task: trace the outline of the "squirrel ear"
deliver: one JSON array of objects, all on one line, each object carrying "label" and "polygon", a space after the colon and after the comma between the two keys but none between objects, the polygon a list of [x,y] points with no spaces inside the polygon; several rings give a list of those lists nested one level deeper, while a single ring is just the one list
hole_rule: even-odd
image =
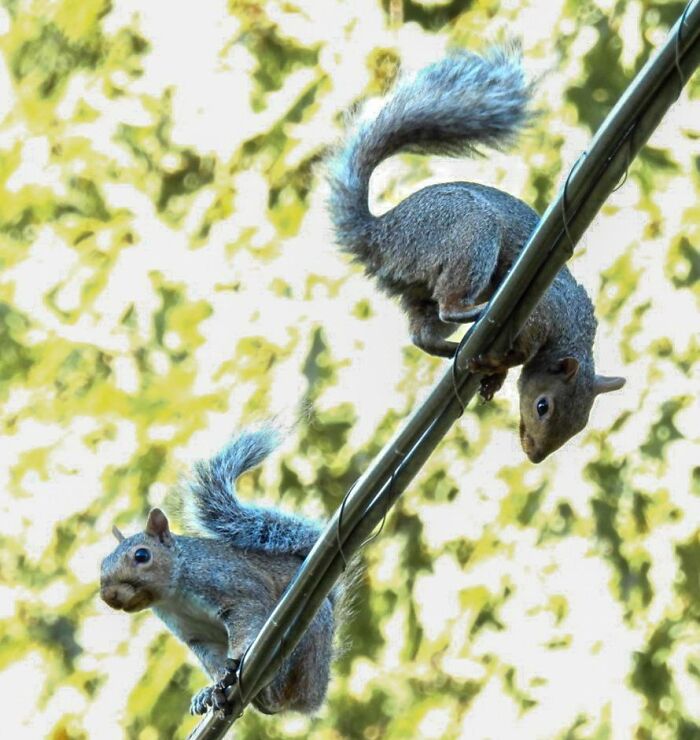
[{"label": "squirrel ear", "polygon": [[579,369],[579,362],[574,356],[568,356],[559,360],[554,371],[556,373],[564,375],[565,382],[569,382],[575,378]]},{"label": "squirrel ear", "polygon": [[120,531],[116,525],[113,525],[112,530],[112,532],[116,539],[120,542],[124,541],[126,539],[122,532]]},{"label": "squirrel ear", "polygon": [[608,376],[596,375],[594,381],[594,391],[595,395],[611,392],[621,389],[625,384],[626,380],[624,377],[614,376]]},{"label": "squirrel ear", "polygon": [[167,517],[159,508],[153,508],[149,514],[146,526],[146,533],[158,538],[162,544],[170,546],[172,540],[172,536],[170,532]]}]

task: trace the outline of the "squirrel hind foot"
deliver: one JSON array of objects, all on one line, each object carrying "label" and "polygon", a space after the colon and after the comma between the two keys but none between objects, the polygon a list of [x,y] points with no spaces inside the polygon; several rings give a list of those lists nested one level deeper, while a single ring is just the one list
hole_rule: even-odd
[{"label": "squirrel hind foot", "polygon": [[444,339],[442,335],[444,333],[433,324],[429,322],[420,324],[414,323],[411,327],[411,339],[414,345],[428,354],[439,357],[450,358],[454,357],[459,345],[455,342]]},{"label": "squirrel hind foot", "polygon": [[458,343],[449,341],[436,337],[431,337],[427,338],[423,335],[412,337],[413,344],[420,349],[429,354],[434,356],[446,358],[453,358],[458,348]]},{"label": "squirrel hind foot", "polygon": [[440,307],[439,317],[442,322],[459,324],[472,323],[479,319],[487,305],[485,302],[460,308],[450,307]]}]

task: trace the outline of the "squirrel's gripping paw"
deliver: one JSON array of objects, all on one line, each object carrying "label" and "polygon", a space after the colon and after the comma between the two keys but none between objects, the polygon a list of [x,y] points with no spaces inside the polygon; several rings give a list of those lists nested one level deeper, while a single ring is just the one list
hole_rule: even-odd
[{"label": "squirrel's gripping paw", "polygon": [[485,401],[491,401],[494,395],[502,386],[506,377],[506,372],[487,375],[481,379],[480,386],[480,396]]},{"label": "squirrel's gripping paw", "polygon": [[502,386],[505,380],[507,373],[507,367],[504,366],[499,358],[488,355],[481,355],[468,361],[467,367],[472,372],[482,374],[480,385],[480,396],[485,401],[491,401],[494,395]]},{"label": "squirrel's gripping paw", "polygon": [[484,354],[470,359],[467,364],[468,369],[474,373],[487,374],[507,371],[508,365],[504,364],[503,360],[497,356]]},{"label": "squirrel's gripping paw", "polygon": [[205,714],[209,707],[212,706],[212,693],[214,689],[214,685],[204,687],[193,696],[190,705],[190,714],[195,715]]},{"label": "squirrel's gripping paw", "polygon": [[224,674],[221,680],[200,690],[191,700],[190,713],[194,715],[199,714],[205,714],[210,707],[216,710],[222,710],[226,713],[231,710],[226,698],[226,689],[236,683],[240,659],[227,659]]}]

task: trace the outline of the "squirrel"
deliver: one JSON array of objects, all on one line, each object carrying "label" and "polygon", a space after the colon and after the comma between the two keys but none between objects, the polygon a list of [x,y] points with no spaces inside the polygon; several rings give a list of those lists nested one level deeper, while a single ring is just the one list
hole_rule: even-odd
[{"label": "squirrel", "polygon": [[[172,534],[166,515],[157,507],[150,511],[144,532],[126,537],[114,526],[119,545],[102,561],[100,596],[110,607],[130,613],[151,607],[169,630],[192,650],[214,683],[193,696],[190,708],[192,714],[204,714],[209,707],[226,710],[225,689],[237,681],[237,670],[247,647],[253,641],[322,530],[317,523],[273,509],[239,502],[233,482],[244,472],[259,464],[280,444],[280,433],[269,427],[255,431],[243,431],[210,460],[196,463],[192,479],[184,486],[184,503],[196,526],[206,536],[187,536]],[[323,703],[329,681],[336,623],[345,615],[341,607],[349,574],[324,602],[303,637],[270,683],[253,698],[254,707],[267,714],[290,710],[313,714]]]},{"label": "squirrel", "polygon": [[[360,118],[328,163],[329,211],[340,249],[351,254],[390,296],[398,296],[408,319],[413,344],[434,356],[454,357],[458,344],[445,339],[459,324],[476,321],[538,223],[539,215],[524,202],[498,189],[471,182],[451,182],[422,188],[379,217],[369,211],[368,194],[371,172],[386,158],[401,151],[455,155],[474,153],[480,145],[502,149],[532,117],[529,107],[533,86],[525,81],[519,54],[498,47],[483,57],[463,50],[453,53],[396,84],[374,116]],[[519,381],[521,444],[530,461],[538,463],[586,426],[595,395],[621,389],[625,378],[595,375],[592,348],[597,324],[589,296],[564,265],[507,352],[500,356],[482,356],[471,361],[469,370],[482,374],[481,396],[488,401],[501,386],[509,368],[524,365]]]}]

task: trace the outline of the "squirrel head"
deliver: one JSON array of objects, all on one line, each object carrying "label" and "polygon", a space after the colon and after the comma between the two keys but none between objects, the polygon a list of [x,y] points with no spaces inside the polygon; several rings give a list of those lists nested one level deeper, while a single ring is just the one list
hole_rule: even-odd
[{"label": "squirrel head", "polygon": [[519,380],[520,408],[520,435],[522,447],[531,462],[539,463],[585,427],[596,395],[620,389],[625,383],[625,378],[596,375],[591,361],[581,363],[574,357],[568,356],[542,367],[539,363],[524,367]]},{"label": "squirrel head", "polygon": [[112,531],[119,542],[118,546],[102,561],[100,596],[110,607],[128,612],[135,612],[149,607],[168,595],[174,577],[176,545],[165,514],[159,508],[151,509],[146,526],[145,531],[126,538],[115,526]]}]

